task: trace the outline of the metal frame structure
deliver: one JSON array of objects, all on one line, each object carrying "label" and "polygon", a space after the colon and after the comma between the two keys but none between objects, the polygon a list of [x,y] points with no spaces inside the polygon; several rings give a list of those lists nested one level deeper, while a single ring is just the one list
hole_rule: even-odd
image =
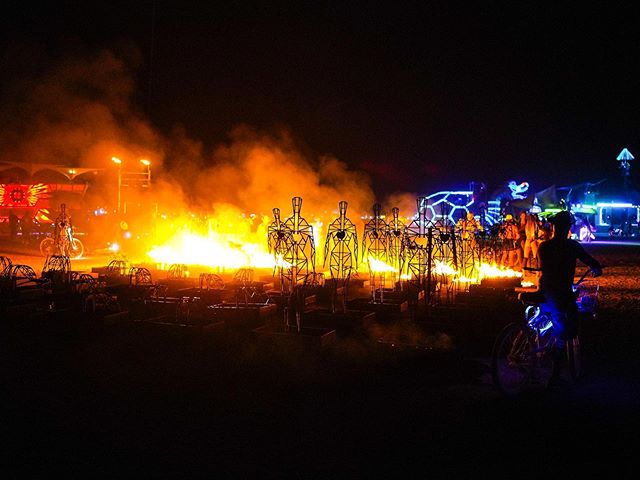
[{"label": "metal frame structure", "polygon": [[373,205],[373,217],[365,224],[362,245],[362,260],[367,262],[369,269],[370,283],[372,299],[372,303],[378,303],[376,291],[379,291],[379,302],[383,303],[384,299],[384,292],[386,276],[384,265],[389,265],[388,225],[381,214],[381,205],[377,203]]},{"label": "metal frame structure", "polygon": [[329,260],[329,266],[332,279],[332,309],[335,313],[336,307],[336,298],[338,289],[343,286],[342,301],[342,310],[344,311],[346,304],[347,291],[350,278],[355,264],[355,269],[357,272],[358,264],[358,245],[357,230],[356,226],[346,215],[348,204],[346,201],[339,201],[339,217],[329,224],[325,241],[324,258],[323,268],[325,266],[328,258]]}]

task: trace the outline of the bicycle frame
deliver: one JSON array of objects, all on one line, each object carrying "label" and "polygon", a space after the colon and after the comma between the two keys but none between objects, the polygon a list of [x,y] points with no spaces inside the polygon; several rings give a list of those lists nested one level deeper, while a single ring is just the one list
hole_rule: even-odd
[{"label": "bicycle frame", "polygon": [[[537,292],[521,295],[520,299],[525,306],[524,321],[512,323],[506,326],[496,339],[492,354],[492,372],[495,384],[506,394],[518,394],[534,379],[545,385],[557,367],[554,363],[556,359],[551,354],[557,341],[553,333],[553,325],[550,313],[544,307],[544,298]],[[580,376],[579,340],[577,337],[567,342],[567,353],[571,380],[574,381]],[[573,286],[579,311],[595,314],[596,302],[582,302],[586,293],[579,288],[590,271],[588,269]],[[599,287],[595,287],[596,298]]]}]

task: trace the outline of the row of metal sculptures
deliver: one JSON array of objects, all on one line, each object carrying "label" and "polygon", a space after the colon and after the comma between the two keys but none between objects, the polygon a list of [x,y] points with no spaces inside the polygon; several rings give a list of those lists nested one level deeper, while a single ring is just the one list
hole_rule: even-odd
[{"label": "row of metal sculptures", "polygon": [[[453,226],[439,225],[432,222],[427,218],[427,198],[418,196],[417,203],[418,213],[407,225],[399,218],[399,208],[393,208],[391,220],[387,221],[382,214],[380,204],[373,205],[373,216],[365,223],[362,241],[359,245],[356,225],[347,217],[347,201],[339,201],[339,216],[328,225],[324,250],[324,267],[328,266],[333,286],[346,288],[353,273],[357,271],[359,259],[367,264],[373,302],[383,302],[386,280],[390,280],[393,289],[411,286],[424,290],[428,296],[439,275],[451,274],[442,269],[446,264],[463,276],[471,277],[482,255],[483,244],[476,241],[475,236],[465,235]],[[279,208],[273,208],[274,219],[268,229],[268,250],[274,255],[276,266],[273,274],[279,274],[282,294],[293,294],[296,286],[303,284],[311,277],[315,278],[315,266],[316,249],[313,233],[313,226],[301,216],[302,198],[295,196],[292,200],[293,213],[290,217],[282,222]]]}]

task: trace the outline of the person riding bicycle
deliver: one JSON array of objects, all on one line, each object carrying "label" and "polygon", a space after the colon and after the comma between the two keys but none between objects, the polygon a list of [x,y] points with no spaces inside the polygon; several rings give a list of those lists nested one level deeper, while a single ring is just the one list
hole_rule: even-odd
[{"label": "person riding bicycle", "polygon": [[541,276],[539,280],[540,291],[544,294],[545,300],[544,307],[551,315],[556,343],[557,358],[561,358],[565,347],[565,342],[574,338],[577,334],[577,309],[573,287],[577,258],[589,266],[596,277],[602,275],[602,266],[596,259],[587,253],[579,242],[568,238],[573,221],[571,214],[567,211],[561,211],[549,219],[554,229],[552,238],[541,243],[538,252],[540,262]]}]

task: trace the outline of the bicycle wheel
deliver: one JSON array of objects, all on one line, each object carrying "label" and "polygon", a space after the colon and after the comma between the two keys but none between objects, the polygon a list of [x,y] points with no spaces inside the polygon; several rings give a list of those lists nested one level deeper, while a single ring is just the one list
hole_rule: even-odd
[{"label": "bicycle wheel", "polygon": [[530,353],[535,347],[532,332],[521,324],[513,323],[506,326],[498,336],[495,342],[492,353],[492,374],[494,383],[504,394],[513,395],[520,393],[530,382],[534,360]]},{"label": "bicycle wheel", "polygon": [[73,259],[76,259],[81,258],[84,252],[84,247],[82,243],[79,239],[75,238],[74,238],[71,244],[71,247],[69,253],[69,257]]},{"label": "bicycle wheel", "polygon": [[49,256],[54,254],[54,240],[51,238],[45,238],[40,242],[40,246],[39,247],[40,251],[43,256]]},{"label": "bicycle wheel", "polygon": [[574,383],[578,381],[581,375],[582,371],[579,336],[578,338],[577,336],[572,339],[566,342],[566,350],[568,363],[569,379]]}]

